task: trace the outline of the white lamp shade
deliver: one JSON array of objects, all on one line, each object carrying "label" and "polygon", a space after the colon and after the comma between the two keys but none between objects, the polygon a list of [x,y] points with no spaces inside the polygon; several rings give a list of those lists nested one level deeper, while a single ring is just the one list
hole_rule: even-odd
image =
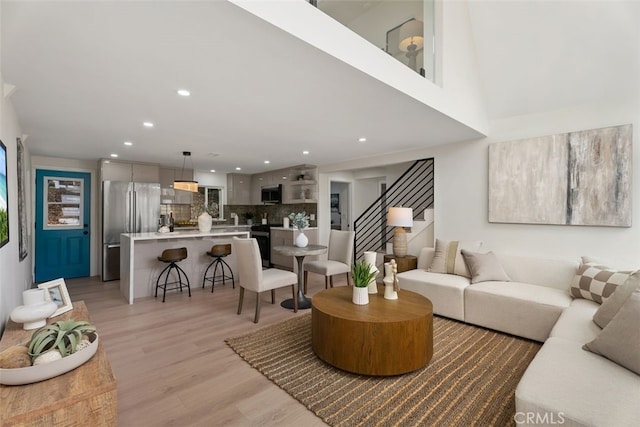
[{"label": "white lamp shade", "polygon": [[410,45],[416,45],[415,51],[424,47],[423,28],[423,22],[414,19],[405,23],[400,27],[399,38],[399,49],[404,52],[408,51]]},{"label": "white lamp shade", "polygon": [[412,208],[394,207],[390,207],[387,216],[387,225],[397,227],[413,227],[413,213]]}]

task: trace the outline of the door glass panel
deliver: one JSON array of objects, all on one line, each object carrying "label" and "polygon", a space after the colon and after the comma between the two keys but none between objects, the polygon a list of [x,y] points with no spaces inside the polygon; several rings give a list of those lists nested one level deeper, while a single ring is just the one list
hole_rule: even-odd
[{"label": "door glass panel", "polygon": [[45,222],[44,229],[76,229],[83,228],[84,218],[83,219],[84,203],[83,193],[84,179],[77,179],[50,177],[44,177],[44,201],[43,205]]}]

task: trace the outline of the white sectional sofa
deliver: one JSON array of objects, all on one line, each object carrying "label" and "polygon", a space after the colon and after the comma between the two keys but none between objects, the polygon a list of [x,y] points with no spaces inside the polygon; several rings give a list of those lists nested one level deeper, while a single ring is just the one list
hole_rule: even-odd
[{"label": "white sectional sofa", "polygon": [[516,391],[516,410],[518,414],[516,421],[519,425],[612,426],[640,426],[640,376],[633,372],[603,357],[582,349],[583,345],[596,337],[602,330],[591,320],[600,304],[584,299],[574,299],[568,290],[580,264],[579,260],[556,260],[495,254],[511,281],[487,281],[471,284],[471,279],[460,275],[437,273],[427,271],[434,257],[434,248],[423,248],[419,254],[417,269],[398,273],[400,287],[424,295],[432,301],[435,314],[545,343],[522,377]]}]

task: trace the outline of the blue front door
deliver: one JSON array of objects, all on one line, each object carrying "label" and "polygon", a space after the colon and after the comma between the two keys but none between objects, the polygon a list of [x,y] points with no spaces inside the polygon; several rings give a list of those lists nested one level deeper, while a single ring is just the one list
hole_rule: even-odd
[{"label": "blue front door", "polygon": [[91,182],[89,173],[47,170],[37,169],[36,174],[35,275],[36,283],[59,278],[72,278],[90,276],[90,194]]}]

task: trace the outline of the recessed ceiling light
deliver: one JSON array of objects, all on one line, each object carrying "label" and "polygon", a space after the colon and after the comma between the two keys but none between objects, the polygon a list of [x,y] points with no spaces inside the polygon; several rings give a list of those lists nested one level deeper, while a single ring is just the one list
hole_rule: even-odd
[{"label": "recessed ceiling light", "polygon": [[117,156],[119,155],[115,153],[111,153],[110,156],[110,157],[115,158],[119,157]]},{"label": "recessed ceiling light", "polygon": [[285,180],[287,179],[287,176],[282,176],[282,179]]},{"label": "recessed ceiling light", "polygon": [[308,155],[309,153],[310,152],[306,150],[301,153],[304,155]]},{"label": "recessed ceiling light", "polygon": [[210,171],[211,173],[215,173],[216,172],[215,169],[211,169]]},{"label": "recessed ceiling light", "polygon": [[151,122],[143,122],[143,126],[150,128],[154,127],[154,124]]},{"label": "recessed ceiling light", "polygon": [[360,142],[366,142],[367,140],[367,138],[363,137],[361,137],[357,140]]},{"label": "recessed ceiling light", "polygon": [[270,161],[269,160],[265,160],[264,163],[266,164],[270,164]]},{"label": "recessed ceiling light", "polygon": [[126,146],[132,146],[133,144],[133,143],[129,141],[125,141],[124,144]]},{"label": "recessed ceiling light", "polygon": [[242,169],[240,167],[236,167],[235,170],[239,171]]},{"label": "recessed ceiling light", "polygon": [[180,89],[176,92],[181,96],[186,97],[190,96],[190,92],[188,90],[184,89]]}]

